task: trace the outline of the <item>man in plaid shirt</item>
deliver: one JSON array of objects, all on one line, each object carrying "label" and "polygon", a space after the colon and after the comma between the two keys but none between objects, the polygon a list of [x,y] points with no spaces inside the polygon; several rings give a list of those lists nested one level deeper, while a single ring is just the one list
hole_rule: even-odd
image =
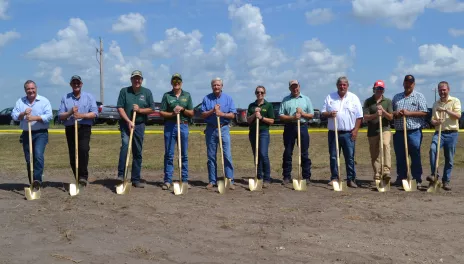
[{"label": "man in plaid shirt", "polygon": [[411,158],[411,171],[412,177],[416,180],[418,189],[421,187],[421,181],[422,169],[420,153],[420,149],[422,141],[422,128],[425,124],[425,118],[427,114],[427,105],[424,95],[418,92],[414,91],[415,85],[415,78],[411,75],[406,75],[403,82],[404,92],[396,94],[393,98],[392,102],[393,106],[393,114],[395,119],[394,124],[396,132],[393,137],[394,141],[394,148],[396,155],[397,178],[393,185],[401,186],[401,181],[407,177],[406,154],[405,155],[403,120],[404,115],[406,118],[406,123],[408,147],[408,151]]}]

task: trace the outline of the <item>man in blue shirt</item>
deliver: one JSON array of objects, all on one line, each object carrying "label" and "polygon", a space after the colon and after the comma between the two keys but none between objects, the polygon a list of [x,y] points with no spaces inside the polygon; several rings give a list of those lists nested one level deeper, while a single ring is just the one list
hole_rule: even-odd
[{"label": "man in blue shirt", "polygon": [[52,109],[49,100],[46,98],[37,94],[37,87],[34,81],[30,80],[25,82],[24,87],[26,95],[17,101],[11,115],[14,121],[20,121],[20,126],[23,131],[21,137],[23,144],[23,149],[25,156],[29,178],[30,180],[30,162],[29,143],[30,145],[28,134],[28,122],[31,122],[31,127],[33,150],[33,166],[33,180],[32,185],[33,191],[37,191],[41,188],[44,163],[44,153],[46,145],[48,142],[48,131],[49,123],[53,118]]},{"label": "man in blue shirt", "polygon": [[207,151],[207,155],[208,159],[207,164],[208,169],[209,183],[206,188],[210,191],[217,182],[217,165],[216,158],[219,141],[217,117],[220,117],[220,125],[223,148],[224,162],[225,176],[231,180],[230,189],[235,189],[234,182],[234,170],[232,162],[231,147],[229,123],[235,118],[236,110],[232,97],[222,92],[223,82],[221,78],[216,78],[211,81],[211,86],[213,92],[204,97],[201,108],[202,116],[207,124],[205,132],[205,136]]},{"label": "man in blue shirt", "polygon": [[292,179],[291,175],[292,167],[292,157],[295,143],[297,139],[298,131],[297,121],[300,120],[300,126],[301,146],[297,146],[301,148],[302,174],[303,179],[307,179],[306,184],[308,184],[311,176],[311,160],[309,157],[309,149],[310,139],[308,131],[308,121],[313,118],[314,112],[311,100],[300,92],[300,83],[296,80],[290,80],[289,85],[290,95],[284,97],[280,106],[279,113],[280,119],[285,123],[283,136],[284,148],[282,167],[283,183],[285,185],[290,183]]},{"label": "man in blue shirt", "polygon": [[91,128],[93,124],[93,120],[98,116],[98,110],[94,96],[89,93],[82,91],[83,83],[80,76],[75,75],[71,77],[70,84],[72,91],[64,96],[62,98],[59,110],[59,118],[64,121],[67,142],[69,153],[70,164],[74,175],[76,175],[75,152],[75,128],[74,130],[75,118],[78,122],[78,151],[79,169],[78,174],[79,184],[84,187],[87,185],[88,175],[88,167],[90,144]]}]

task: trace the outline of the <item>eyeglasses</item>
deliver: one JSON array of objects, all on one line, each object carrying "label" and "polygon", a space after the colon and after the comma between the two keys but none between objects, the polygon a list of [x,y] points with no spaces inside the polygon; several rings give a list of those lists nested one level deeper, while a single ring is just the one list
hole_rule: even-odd
[{"label": "eyeglasses", "polygon": [[265,94],[265,92],[257,91],[255,93],[256,95],[261,94]]},{"label": "eyeglasses", "polygon": [[179,84],[183,82],[180,80],[172,80],[171,83],[174,84]]}]

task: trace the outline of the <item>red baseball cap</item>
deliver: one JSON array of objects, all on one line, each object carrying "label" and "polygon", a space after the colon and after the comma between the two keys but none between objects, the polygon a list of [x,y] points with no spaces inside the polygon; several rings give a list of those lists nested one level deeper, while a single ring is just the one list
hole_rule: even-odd
[{"label": "red baseball cap", "polygon": [[385,89],[385,83],[381,80],[377,80],[374,84],[374,88],[380,88],[378,87]]}]

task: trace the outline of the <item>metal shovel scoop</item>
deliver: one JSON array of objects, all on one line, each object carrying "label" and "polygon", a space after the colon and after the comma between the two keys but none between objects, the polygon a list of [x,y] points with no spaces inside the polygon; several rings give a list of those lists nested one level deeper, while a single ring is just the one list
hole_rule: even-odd
[{"label": "metal shovel scoop", "polygon": [[[123,183],[120,184],[116,186],[116,193],[122,195],[127,194],[129,193],[131,188],[131,184],[130,180],[127,179],[128,171],[129,160],[131,153],[132,145],[132,141],[133,137],[134,127],[132,127],[130,131],[130,135],[128,148],[128,152],[126,157],[126,161],[124,174],[124,178]],[[135,110],[133,112],[132,123],[135,124],[136,114]]]},{"label": "metal shovel scoop", "polygon": [[255,176],[253,179],[249,179],[249,187],[250,191],[262,191],[263,181],[262,179],[258,179],[258,160],[259,150],[258,152],[259,146],[259,120],[260,119],[256,118],[256,129],[255,148]]},{"label": "metal shovel scoop", "polygon": [[188,191],[188,184],[184,184],[182,181],[182,164],[181,153],[181,149],[180,122],[180,114],[177,114],[177,133],[178,141],[177,139],[178,150],[178,154],[179,174],[179,182],[174,182],[173,185],[173,190],[175,195],[179,195],[186,194]]},{"label": "metal shovel scoop", "polygon": [[70,196],[75,196],[79,194],[78,174],[78,130],[78,125],[77,120],[76,118],[74,124],[75,130],[74,128],[75,136],[75,184],[71,183],[69,185],[69,190]]},{"label": "metal shovel scoop", "polygon": [[405,151],[407,167],[407,179],[403,179],[402,181],[403,189],[408,192],[411,191],[416,191],[417,189],[417,184],[416,180],[412,179],[412,175],[411,174],[409,158],[408,149],[408,145],[406,125],[406,116],[403,115],[403,125],[404,137]]},{"label": "metal shovel scoop", "polygon": [[24,188],[25,194],[25,196],[27,200],[31,200],[40,199],[41,195],[40,188],[36,191],[33,190],[33,166],[33,153],[31,125],[31,121],[28,121],[28,131],[29,147],[30,167],[30,176],[29,174],[30,182],[30,186]]},{"label": "metal shovel scoop", "polygon": [[298,133],[297,131],[298,149],[298,178],[292,180],[294,190],[301,191],[305,191],[307,190],[306,179],[301,179],[301,144],[300,121],[298,118],[297,125]]},{"label": "metal shovel scoop", "polygon": [[333,182],[333,187],[334,191],[345,191],[348,189],[346,181],[345,181],[341,178],[340,171],[340,153],[338,137],[338,130],[337,119],[338,118],[334,117],[334,126],[336,143],[336,147],[338,174],[338,180]]}]

